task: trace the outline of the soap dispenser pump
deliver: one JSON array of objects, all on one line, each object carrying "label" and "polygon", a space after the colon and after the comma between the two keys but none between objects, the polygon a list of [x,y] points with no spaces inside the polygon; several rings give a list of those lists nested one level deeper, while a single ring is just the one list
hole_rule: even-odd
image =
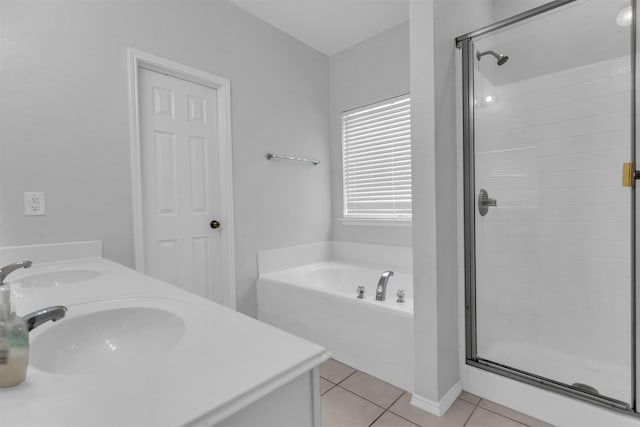
[{"label": "soap dispenser pump", "polygon": [[23,319],[11,311],[10,296],[11,292],[7,284],[0,286],[0,387],[12,387],[19,384],[25,380],[28,363],[29,347],[28,329]]}]

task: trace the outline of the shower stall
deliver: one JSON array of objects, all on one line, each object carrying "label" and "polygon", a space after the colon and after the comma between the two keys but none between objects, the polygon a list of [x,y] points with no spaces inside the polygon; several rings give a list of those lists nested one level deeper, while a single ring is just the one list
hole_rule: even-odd
[{"label": "shower stall", "polygon": [[[466,363],[502,375],[628,413],[636,412],[635,167],[635,83],[636,79],[635,0],[557,0],[455,39],[462,52],[465,227]],[[627,175],[623,186],[623,169]]]}]

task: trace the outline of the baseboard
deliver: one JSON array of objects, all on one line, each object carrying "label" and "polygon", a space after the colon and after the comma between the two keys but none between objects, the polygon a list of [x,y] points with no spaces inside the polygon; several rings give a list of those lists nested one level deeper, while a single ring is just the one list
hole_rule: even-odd
[{"label": "baseboard", "polygon": [[443,416],[455,401],[462,391],[462,383],[459,381],[437,402],[427,399],[414,393],[410,403],[416,407],[439,417]]}]

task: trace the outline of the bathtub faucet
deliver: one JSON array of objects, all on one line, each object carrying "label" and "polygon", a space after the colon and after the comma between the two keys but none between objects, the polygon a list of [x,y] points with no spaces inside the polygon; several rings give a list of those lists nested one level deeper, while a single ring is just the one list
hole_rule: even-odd
[{"label": "bathtub faucet", "polygon": [[386,301],[386,290],[389,279],[394,274],[393,271],[386,271],[382,273],[382,274],[379,280],[376,291],[376,301]]}]

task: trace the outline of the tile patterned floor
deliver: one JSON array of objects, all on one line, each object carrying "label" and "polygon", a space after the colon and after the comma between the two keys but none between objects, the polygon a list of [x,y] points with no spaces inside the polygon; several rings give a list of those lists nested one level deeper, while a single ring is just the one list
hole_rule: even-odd
[{"label": "tile patterned floor", "polygon": [[321,385],[321,414],[323,427],[506,427],[551,427],[551,425],[511,409],[463,391],[459,397],[443,417],[437,417],[410,405],[411,394],[378,379],[332,359],[320,366]]}]

